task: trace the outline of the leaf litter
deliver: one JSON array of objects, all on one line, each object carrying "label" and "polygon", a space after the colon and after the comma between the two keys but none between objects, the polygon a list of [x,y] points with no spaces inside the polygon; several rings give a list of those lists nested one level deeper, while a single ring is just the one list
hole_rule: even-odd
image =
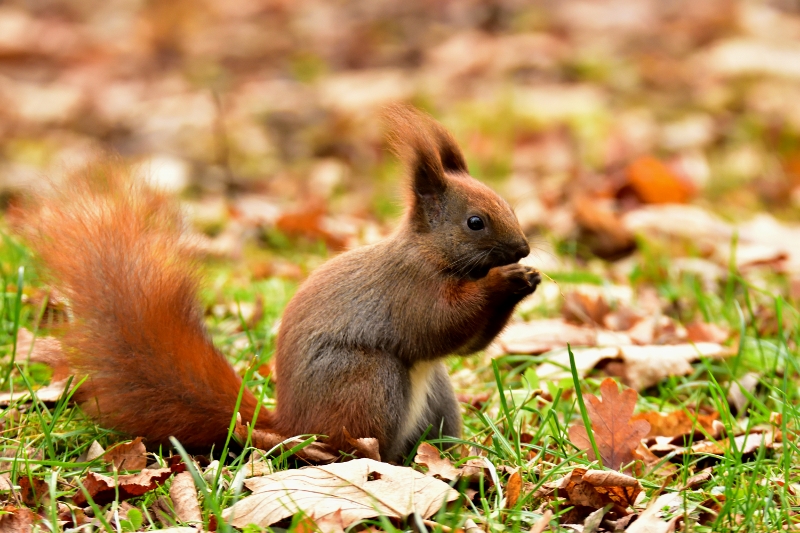
[{"label": "leaf litter", "polygon": [[[529,235],[543,233],[571,251],[560,253],[552,273],[575,270],[631,290],[632,299],[588,296],[577,283],[564,284],[569,306],[539,309],[534,301],[499,341],[495,354],[541,354],[545,362],[532,374],[548,392],[538,395],[535,410],[547,409],[568,374],[564,346],[573,345],[581,378],[606,373],[643,392],[642,408],[666,413],[647,417],[652,431],[633,453],[654,467],[653,458],[679,462],[768,454],[797,433],[791,407],[773,428],[749,428],[789,366],[758,366],[758,378],[736,375],[727,391],[735,422],[673,389],[678,398],[652,398],[654,388],[705,369],[697,361],[722,369],[737,342],[747,357],[755,333],[758,352],[784,332],[790,354],[797,346],[786,320],[760,300],[752,313],[757,326],[740,337],[739,324],[714,306],[727,283],[740,292],[739,278],[795,302],[800,295],[797,208],[800,191],[797,140],[797,13],[779,2],[731,6],[731,2],[681,3],[666,10],[656,2],[571,2],[536,8],[502,1],[488,10],[418,5],[401,14],[388,4],[353,15],[349,7],[277,3],[262,9],[237,0],[185,7],[182,2],[137,10],[110,4],[102,17],[73,6],[42,11],[9,5],[0,10],[0,97],[13,104],[2,112],[0,182],[4,204],[14,205],[21,189],[38,187],[42,175],[58,177],[69,159],[86,160],[95,148],[119,150],[149,163],[165,163],[154,174],[161,185],[188,189],[198,231],[205,236],[203,253],[247,263],[252,284],[270,277],[300,281],[313,266],[291,255],[305,245],[334,249],[372,242],[389,231],[394,214],[372,206],[385,172],[373,110],[395,98],[422,102],[450,125],[470,156],[470,168],[491,180],[511,175],[504,187]],[[41,438],[28,445],[38,405],[17,379],[13,395],[2,397],[3,458],[44,460]],[[23,302],[43,319],[19,330],[17,354],[42,362],[38,348],[68,320],[68,305],[25,292]],[[515,467],[523,480],[519,498],[525,498],[531,476],[526,465],[491,467],[504,479],[495,485],[486,465],[504,458],[486,455],[453,469],[473,488],[482,475],[489,491],[507,490]],[[676,528],[670,498],[648,490],[656,502],[615,520],[615,529]],[[696,277],[705,312],[687,313],[685,297],[658,293],[655,307],[643,305],[642,291],[659,284],[662,273],[673,281]],[[754,518],[764,530],[779,530],[769,512],[739,517],[735,501],[691,493],[709,509],[704,524],[721,512],[716,528]],[[1,528],[29,530],[40,517],[14,501],[6,506]],[[294,455],[299,464],[338,461],[343,457],[317,440]],[[63,373],[56,359],[51,386],[32,388],[47,410],[63,396]],[[591,530],[610,529],[614,512],[601,507],[569,525]],[[540,461],[544,473],[560,462],[553,450],[534,451],[539,441],[522,443],[523,456]],[[302,441],[255,435],[259,448],[284,452]],[[430,452],[417,462],[444,479],[455,475]],[[497,411],[497,393],[471,403],[491,420]],[[276,466],[260,455],[247,465],[252,476],[273,472]],[[250,331],[273,319],[255,306],[247,316]],[[354,454],[375,458],[373,445],[352,440]],[[512,514],[490,515],[477,520],[487,531]],[[221,321],[247,306],[222,305]],[[499,439],[480,433],[480,446],[497,447]],[[648,254],[653,247],[669,256],[667,266]],[[343,528],[342,514],[332,513],[329,527]],[[96,449],[75,459],[89,462],[101,454]],[[703,490],[704,474],[685,490]],[[3,336],[3,355],[11,354],[10,337]],[[216,116],[210,92],[224,104]],[[25,331],[39,336],[31,352]],[[268,257],[248,258],[254,247]],[[643,36],[658,45],[641,48]],[[563,428],[573,421],[557,413]]]}]

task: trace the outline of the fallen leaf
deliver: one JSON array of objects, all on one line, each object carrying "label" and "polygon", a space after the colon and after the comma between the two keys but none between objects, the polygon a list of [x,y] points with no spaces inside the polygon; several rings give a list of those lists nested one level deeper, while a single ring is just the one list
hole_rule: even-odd
[{"label": "fallen leaf", "polygon": [[141,470],[147,466],[147,452],[140,436],[128,443],[121,443],[108,450],[104,455],[104,460],[111,465],[114,469],[122,471],[127,470]]},{"label": "fallen leaf", "polygon": [[[634,389],[626,389],[620,393],[617,383],[612,378],[608,378],[601,383],[600,389],[602,400],[590,394],[585,395],[587,409],[591,423],[594,437],[603,466],[616,470],[632,462],[635,458],[633,452],[649,431],[649,424],[643,420],[631,421],[638,395]],[[596,459],[585,427],[580,422],[569,427],[570,440],[580,449],[585,450],[592,461]]]},{"label": "fallen leaf", "polygon": [[646,446],[644,442],[641,441],[634,454],[650,469],[642,468],[637,464],[634,470],[638,478],[643,478],[650,475],[655,475],[664,478],[672,478],[677,472],[679,467],[667,461],[662,463],[663,459],[655,454]]},{"label": "fallen leaf", "polygon": [[90,462],[104,455],[105,451],[101,445],[95,440],[94,440],[87,451],[79,458],[79,462]]},{"label": "fallen leaf", "polygon": [[463,403],[471,406],[477,409],[480,409],[488,402],[492,395],[492,393],[488,391],[477,393],[471,393],[461,392],[457,393],[457,399],[459,403]]},{"label": "fallen leaf", "polygon": [[[569,353],[565,348],[549,352],[543,356],[544,362],[538,365],[536,373],[540,380],[556,381],[571,377]],[[602,348],[573,348],[572,350],[579,377],[583,377],[603,361],[618,358],[620,353],[619,347],[604,347]]]},{"label": "fallen leaf", "polygon": [[628,183],[641,202],[649,204],[676,203],[686,203],[694,192],[694,188],[689,181],[681,177],[659,160],[649,156],[645,156],[634,161],[627,167],[627,175]]},{"label": "fallen leaf", "polygon": [[702,429],[713,436],[716,429],[714,422],[719,419],[719,413],[703,414],[691,412],[684,410],[677,410],[666,414],[653,411],[635,414],[631,420],[642,420],[647,422],[650,426],[650,430],[646,437],[674,437],[693,434],[699,429]]},{"label": "fallen leaf", "polygon": [[323,241],[327,247],[333,250],[341,250],[345,248],[347,242],[344,236],[333,232],[327,227],[325,216],[325,208],[316,202],[297,212],[280,214],[276,222],[276,228],[290,237],[300,237],[314,241],[319,240]]},{"label": "fallen leaf", "polygon": [[180,521],[185,523],[202,525],[202,515],[197,496],[197,491],[191,473],[187,472],[178,473],[174,478],[170,487],[169,492],[175,511],[177,517]]},{"label": "fallen leaf", "polygon": [[[281,452],[288,450],[307,440],[296,437],[288,438],[271,432],[255,429],[253,429],[251,436],[252,445],[256,448],[267,451],[277,449]],[[322,464],[334,462],[342,456],[337,451],[323,443],[317,442],[312,442],[293,454],[299,458],[317,464]],[[248,435],[248,427],[242,424],[237,421],[234,431],[237,437],[244,441]]]},{"label": "fallen leaf", "polygon": [[712,468],[709,467],[702,470],[696,474],[688,478],[679,491],[688,491],[698,489],[710,480],[712,476]]},{"label": "fallen leaf", "polygon": [[26,506],[38,509],[49,497],[49,486],[45,480],[37,477],[30,477],[26,475],[21,475],[18,479],[22,499]]},{"label": "fallen leaf", "polygon": [[574,217],[580,229],[579,240],[583,243],[596,255],[602,258],[617,258],[629,254],[635,247],[634,235],[626,228],[615,206],[609,199],[601,198],[595,198],[585,194],[579,194],[573,201]]},{"label": "fallen leaf", "polygon": [[620,346],[620,356],[624,363],[624,374],[622,378],[623,382],[630,387],[637,390],[642,390],[655,385],[668,377],[688,375],[694,372],[691,363],[698,360],[702,357],[719,358],[730,354],[731,350],[715,343],[698,343],[694,344],[657,345],[649,346]]},{"label": "fallen leaf", "polygon": [[2,508],[3,512],[0,516],[0,530],[4,533],[28,533],[32,531],[34,522],[38,519],[37,515],[29,509],[16,507],[12,505],[7,505]]},{"label": "fallen leaf", "polygon": [[566,476],[553,482],[545,484],[536,494],[537,497],[547,497],[558,491],[559,497],[566,496],[570,504],[597,509],[601,508],[610,503],[625,509],[634,504],[643,487],[637,479],[619,472],[595,470],[588,470],[581,468],[575,468]]},{"label": "fallen leaf", "polygon": [[378,440],[374,438],[353,438],[349,433],[346,428],[343,428],[343,432],[348,443],[352,446],[354,454],[357,457],[371,459],[376,461],[380,461],[379,444]]},{"label": "fallen leaf", "polygon": [[597,342],[597,335],[594,329],[574,325],[568,323],[562,319],[546,319],[523,323],[511,323],[495,341],[501,353],[518,354],[541,354],[557,348],[564,348],[569,344],[573,346],[595,346]]},{"label": "fallen leaf", "polygon": [[236,527],[252,524],[267,526],[299,512],[312,513],[318,520],[341,510],[343,523],[347,527],[360,520],[378,516],[402,518],[416,512],[424,518],[432,516],[445,502],[457,499],[460,495],[445,483],[407,467],[401,467],[366,459],[357,459],[350,462],[282,471],[271,475],[245,480],[245,485],[254,492],[223,512],[223,517]]},{"label": "fallen leaf", "polygon": [[728,340],[730,335],[728,331],[714,324],[702,322],[694,322],[686,326],[687,336],[688,340],[695,343],[703,342],[722,343]]},{"label": "fallen leaf", "polygon": [[536,522],[531,528],[528,533],[542,533],[548,527],[553,516],[553,512],[548,509],[543,514]]},{"label": "fallen leaf", "polygon": [[[96,504],[102,506],[115,500],[116,495],[118,491],[120,501],[139,496],[154,489],[164,483],[173,473],[173,468],[162,468],[160,469],[144,469],[138,474],[123,475],[117,476],[116,480],[111,477],[92,472],[88,473],[86,477],[81,483],[88,494]],[[87,504],[87,497],[81,489],[73,497],[73,502],[77,505],[82,507]]]},{"label": "fallen leaf", "polygon": [[674,531],[676,522],[683,514],[673,512],[674,516],[666,522],[662,519],[665,513],[665,509],[671,512],[673,508],[677,511],[682,502],[682,495],[679,493],[668,493],[660,496],[647,507],[647,509],[638,516],[635,522],[626,529],[626,533],[670,533]]},{"label": "fallen leaf", "polygon": [[759,375],[755,373],[749,372],[731,384],[727,397],[728,401],[738,414],[742,414],[749,401],[748,397],[743,393],[746,392],[752,394],[760,382]]},{"label": "fallen leaf", "polygon": [[[316,528],[323,533],[344,533],[345,527],[344,520],[342,514],[342,509],[336,511],[318,518],[312,514],[310,517],[316,525]],[[316,529],[311,530],[316,532]]]},{"label": "fallen leaf", "polygon": [[427,475],[434,476],[447,481],[452,481],[460,477],[461,472],[455,468],[449,460],[441,457],[438,449],[429,443],[424,442],[419,445],[415,459],[415,463],[428,467]]},{"label": "fallen leaf", "polygon": [[583,533],[595,533],[599,528],[602,522],[603,518],[607,512],[610,506],[606,506],[595,511],[589,514],[584,521],[583,526],[580,531]]},{"label": "fallen leaf", "polygon": [[[52,382],[48,385],[35,390],[34,394],[39,401],[49,405],[54,405],[61,398],[65,391],[68,379],[56,382]],[[0,394],[0,406],[6,407],[14,403],[30,400],[30,395],[28,389],[20,389],[12,393],[4,393]]]},{"label": "fallen leaf", "polygon": [[34,334],[24,327],[19,327],[17,335],[17,351],[18,357],[28,357],[31,362],[39,362],[50,366],[53,371],[51,382],[55,382],[66,380],[71,374],[66,358],[62,350],[60,341],[52,337],[40,337],[34,338]]},{"label": "fallen leaf", "polygon": [[592,295],[577,291],[566,293],[564,304],[561,311],[563,318],[569,322],[581,325],[586,324],[593,326],[602,325],[607,314],[612,310],[602,295]]},{"label": "fallen leaf", "polygon": [[479,527],[475,522],[475,521],[471,519],[466,519],[464,525],[464,533],[485,533],[483,528]]},{"label": "fallen leaf", "polygon": [[506,487],[506,508],[511,509],[516,505],[520,495],[522,487],[522,478],[518,471],[514,471],[509,478]]}]

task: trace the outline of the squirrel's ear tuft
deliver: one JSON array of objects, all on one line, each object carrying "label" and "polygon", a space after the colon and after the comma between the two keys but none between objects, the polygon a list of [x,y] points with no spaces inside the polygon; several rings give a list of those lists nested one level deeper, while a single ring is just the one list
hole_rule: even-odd
[{"label": "squirrel's ear tuft", "polygon": [[412,208],[415,215],[426,221],[428,225],[435,225],[442,212],[443,195],[448,187],[438,149],[438,135],[434,135],[429,126],[429,119],[410,106],[397,104],[386,108],[383,115],[388,127],[388,142],[407,167],[411,178],[411,188],[413,193]]},{"label": "squirrel's ear tuft", "polygon": [[449,172],[468,173],[468,171],[464,156],[452,135],[438,122],[431,117],[426,116],[429,128],[435,139],[441,162],[444,170]]}]

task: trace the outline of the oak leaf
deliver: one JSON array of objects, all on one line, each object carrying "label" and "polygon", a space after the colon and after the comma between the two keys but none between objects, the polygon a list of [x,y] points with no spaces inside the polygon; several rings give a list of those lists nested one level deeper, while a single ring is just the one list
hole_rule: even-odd
[{"label": "oak leaf", "polygon": [[444,503],[457,499],[459,494],[444,482],[416,471],[412,468],[396,466],[367,459],[358,459],[348,462],[282,471],[271,475],[244,480],[245,486],[254,492],[223,512],[223,517],[237,528],[251,523],[265,527],[300,512],[323,521],[340,511],[344,528],[364,519],[380,516],[402,518],[418,512],[424,519],[432,516]]},{"label": "oak leaf", "polygon": [[[646,436],[650,429],[649,423],[641,420],[631,421],[638,394],[634,389],[627,389],[621,392],[613,379],[609,378],[602,382],[600,389],[602,400],[591,394],[586,395],[586,406],[590,419],[595,442],[603,465],[618,471],[622,466],[630,463],[635,459],[634,452],[642,438]],[[579,448],[587,452],[591,460],[597,459],[586,429],[580,422],[569,427],[570,440]]]},{"label": "oak leaf", "polygon": [[427,475],[434,476],[447,481],[453,481],[461,476],[461,472],[453,466],[451,462],[446,458],[442,458],[438,449],[429,443],[424,442],[419,445],[415,459],[415,463],[428,467]]}]

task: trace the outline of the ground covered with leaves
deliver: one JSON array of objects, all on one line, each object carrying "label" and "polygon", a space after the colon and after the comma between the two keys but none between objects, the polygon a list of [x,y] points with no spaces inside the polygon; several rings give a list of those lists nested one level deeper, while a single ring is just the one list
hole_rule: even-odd
[{"label": "ground covered with leaves", "polygon": [[[704,532],[796,530],[800,514],[797,306],[800,293],[800,15],[795,2],[578,0],[569,2],[437,1],[208,0],[168,2],[13,0],[0,4],[0,274],[4,290],[0,310],[0,531],[90,529],[131,531],[181,527],[206,530],[463,531]],[[380,463],[370,442],[354,442],[357,457],[340,457],[309,436],[278,443],[232,420],[228,446],[190,456],[179,446],[149,450],[141,440],[97,426],[69,401],[70,372],[60,363],[58,338],[69,319],[69,303],[41,282],[35,259],[11,230],[19,198],[110,151],[131,165],[137,174],[179,194],[208,258],[203,302],[213,339],[269,409],[275,396],[270,363],[281,311],[307,274],[336,252],[377,241],[395,228],[403,205],[399,163],[387,152],[378,117],[383,105],[398,101],[412,102],[445,123],[463,147],[472,175],[490,184],[512,203],[535,249],[526,261],[547,275],[534,296],[523,302],[512,324],[484,354],[448,361],[466,422],[463,440],[423,442],[402,466]]]}]

